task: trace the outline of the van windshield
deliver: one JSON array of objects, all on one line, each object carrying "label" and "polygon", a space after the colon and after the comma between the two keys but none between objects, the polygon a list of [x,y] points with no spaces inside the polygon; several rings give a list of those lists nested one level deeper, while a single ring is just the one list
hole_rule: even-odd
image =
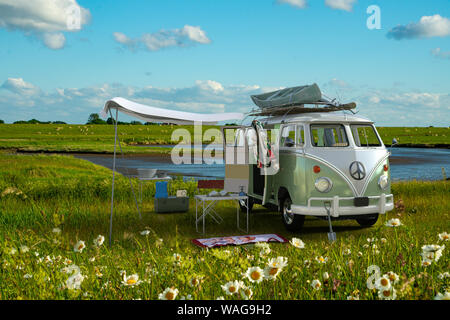
[{"label": "van windshield", "polygon": [[356,146],[359,147],[379,147],[382,145],[379,139],[373,126],[365,124],[354,124],[350,126]]},{"label": "van windshield", "polygon": [[311,142],[314,147],[345,147],[349,146],[348,138],[347,137],[344,126],[341,124],[312,124],[311,127]]}]

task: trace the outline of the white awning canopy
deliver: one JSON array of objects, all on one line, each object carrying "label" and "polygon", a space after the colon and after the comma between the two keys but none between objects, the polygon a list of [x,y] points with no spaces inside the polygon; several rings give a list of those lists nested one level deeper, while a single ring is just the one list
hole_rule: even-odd
[{"label": "white awning canopy", "polygon": [[106,118],[108,113],[111,109],[115,109],[129,115],[140,119],[144,121],[153,122],[160,122],[178,124],[194,124],[194,122],[202,122],[202,124],[213,125],[221,121],[234,120],[241,120],[245,116],[241,113],[223,113],[205,114],[185,112],[153,107],[137,103],[120,97],[116,97],[106,102],[105,105],[100,114],[102,117]]}]

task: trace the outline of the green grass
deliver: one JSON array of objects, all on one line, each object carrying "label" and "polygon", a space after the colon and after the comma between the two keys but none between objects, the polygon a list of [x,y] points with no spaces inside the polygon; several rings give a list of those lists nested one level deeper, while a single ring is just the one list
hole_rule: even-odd
[{"label": "green grass", "polygon": [[[41,124],[0,124],[0,149],[12,149],[20,151],[39,152],[77,152],[112,153],[114,146],[114,127],[110,125],[85,125]],[[173,144],[178,142],[170,141],[173,129],[187,129],[192,135],[194,126],[119,125],[118,130],[124,153],[169,153],[170,149],[156,147],[162,144]],[[401,128],[387,127],[378,129],[384,142],[389,145],[394,137],[398,139],[400,145],[409,146],[433,146],[450,147],[450,128]],[[203,126],[203,131],[213,128],[219,128],[212,126]],[[135,144],[152,146],[152,148],[143,148]]]},{"label": "green grass", "polygon": [[[450,186],[446,181],[424,182],[413,181],[392,184],[395,200],[402,199],[405,207],[380,216],[376,226],[362,229],[355,221],[338,221],[333,223],[338,239],[335,243],[328,243],[327,236],[328,225],[325,221],[308,218],[300,234],[287,233],[278,214],[257,206],[250,217],[250,234],[277,233],[288,238],[299,237],[305,242],[305,249],[299,249],[289,244],[270,244],[270,253],[264,254],[261,249],[253,245],[206,250],[193,246],[192,238],[242,234],[236,227],[236,206],[230,202],[221,203],[217,210],[225,220],[220,226],[207,219],[206,236],[195,233],[195,213],[193,201],[189,213],[177,214],[154,214],[151,198],[154,193],[154,183],[145,183],[142,221],[138,216],[127,179],[119,175],[116,184],[112,248],[108,248],[107,241],[99,248],[93,246],[93,240],[100,234],[108,238],[111,183],[111,171],[71,156],[9,155],[0,153],[0,194],[0,299],[155,299],[169,286],[179,290],[178,298],[189,295],[194,299],[215,299],[223,295],[227,299],[238,299],[238,296],[227,296],[220,286],[231,280],[241,280],[253,289],[253,299],[345,299],[350,295],[358,294],[361,299],[378,299],[377,291],[367,288],[367,267],[377,265],[383,274],[391,270],[399,275],[401,281],[395,285],[398,299],[433,299],[436,295],[449,290],[449,278],[440,279],[439,275],[449,270],[449,248],[444,248],[441,259],[428,267],[421,267],[421,246],[428,244],[443,244],[438,238],[438,234],[449,230]],[[288,262],[275,281],[267,280],[253,284],[241,275],[251,266],[265,267],[269,258],[287,257]],[[60,271],[65,267],[64,260],[69,259],[80,268],[82,275],[86,276],[79,290],[70,290],[63,287],[70,275]],[[143,282],[133,288],[122,285],[121,269],[129,275],[136,273]],[[186,188],[192,196],[196,191],[195,183],[177,180],[171,190]],[[393,229],[383,224],[390,218],[399,218],[403,225]],[[85,241],[87,247],[80,253],[74,251],[74,246],[79,239]],[[319,291],[314,290],[310,284],[316,278],[323,284]],[[193,277],[202,279],[199,287],[191,287],[189,283]],[[321,256],[329,258],[325,264],[320,264],[314,259]],[[376,238],[377,254],[367,238]],[[176,252],[181,255],[181,263],[174,263],[173,256]],[[146,229],[152,231],[147,237],[139,233]],[[59,235],[51,231],[58,226],[62,231]],[[29,252],[20,252],[23,245],[29,248]],[[325,271],[331,278],[326,282],[323,277]],[[348,256],[343,253],[346,249],[352,250]],[[304,264],[305,260],[311,261],[309,268]],[[53,262],[45,262],[47,255]]]}]

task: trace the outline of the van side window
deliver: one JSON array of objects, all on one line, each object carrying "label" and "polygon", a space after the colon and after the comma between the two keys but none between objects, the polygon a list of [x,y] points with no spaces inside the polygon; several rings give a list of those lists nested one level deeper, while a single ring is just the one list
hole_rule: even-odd
[{"label": "van side window", "polygon": [[304,127],[302,125],[298,125],[300,126],[297,126],[297,143],[296,141],[297,146],[302,147],[303,147],[305,142],[304,135]]},{"label": "van side window", "polygon": [[313,146],[318,147],[345,147],[349,146],[347,137],[344,126],[339,124],[315,124],[311,126],[311,141]]},{"label": "van side window", "polygon": [[355,144],[359,147],[377,147],[381,146],[381,142],[378,138],[374,128],[370,125],[358,124],[354,125],[351,125],[351,129],[355,142]]},{"label": "van side window", "polygon": [[295,147],[295,134],[296,126],[294,125],[290,125],[288,126],[284,126],[282,130],[281,140],[280,143],[280,147]]}]

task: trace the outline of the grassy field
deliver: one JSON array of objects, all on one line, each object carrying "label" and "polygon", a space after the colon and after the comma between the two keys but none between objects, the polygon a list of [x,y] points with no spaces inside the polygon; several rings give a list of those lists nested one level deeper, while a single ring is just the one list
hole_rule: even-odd
[{"label": "grassy field", "polygon": [[[101,245],[93,245],[99,234],[108,238],[111,183],[111,171],[71,156],[16,155],[0,154],[0,252],[2,268],[0,272],[0,299],[156,299],[168,288],[173,288],[176,298],[199,299],[245,299],[251,293],[250,299],[379,299],[379,290],[367,288],[368,267],[377,265],[382,275],[392,270],[399,278],[394,286],[397,299],[431,299],[450,290],[448,247],[441,250],[442,256],[427,266],[422,265],[422,245],[449,245],[437,235],[450,231],[450,183],[443,181],[394,183],[393,188],[395,200],[404,202],[386,216],[382,215],[375,226],[362,229],[355,221],[338,221],[333,223],[338,240],[332,244],[327,241],[327,222],[308,217],[301,234],[291,234],[284,230],[279,214],[257,206],[250,218],[250,234],[277,233],[289,239],[301,238],[305,245],[302,249],[289,244],[270,244],[268,248],[253,245],[206,250],[194,246],[189,240],[203,236],[196,233],[194,221],[195,212],[193,202],[189,212],[182,214],[154,214],[151,198],[154,193],[154,184],[145,184],[142,221],[138,217],[127,179],[119,175],[116,181],[113,245],[110,249],[106,241]],[[237,235],[235,206],[230,203],[222,203],[217,209],[225,220],[220,226],[207,219],[207,236]],[[288,262],[274,278],[253,282],[242,274],[252,267],[268,268],[269,258],[286,257]],[[238,294],[228,295],[221,286],[234,280],[241,281],[242,288]],[[185,188],[191,196],[197,191],[194,182],[175,181],[171,190]],[[389,227],[384,224],[392,218],[399,218],[401,223],[400,227]],[[86,247],[80,253],[73,250],[80,245],[83,240]]]},{"label": "grassy field", "polygon": [[[114,144],[114,127],[110,125],[80,125],[46,124],[0,124],[0,149],[12,149],[20,151],[69,152],[112,153]],[[180,128],[187,129],[192,135],[193,126],[119,125],[118,130],[120,139],[125,153],[167,153],[171,151],[166,148],[158,148],[157,145],[164,144],[175,144],[171,139],[173,129]],[[401,146],[429,146],[450,147],[450,128],[386,128],[378,128],[381,137],[386,144],[391,144],[392,138],[396,138]],[[156,146],[152,148],[145,148],[135,145],[143,145]],[[203,131],[213,128],[213,126],[204,126]]]}]

